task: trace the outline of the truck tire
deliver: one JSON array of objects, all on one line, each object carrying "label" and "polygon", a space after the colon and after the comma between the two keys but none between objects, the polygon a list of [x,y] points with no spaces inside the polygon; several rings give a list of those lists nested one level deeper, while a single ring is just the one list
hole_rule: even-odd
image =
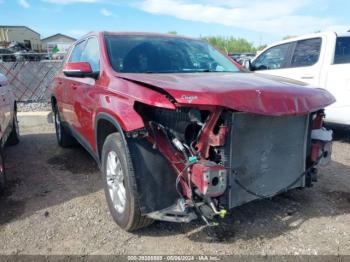
[{"label": "truck tire", "polygon": [[151,224],[153,220],[145,216],[141,216],[141,211],[139,207],[134,170],[130,154],[125,141],[124,141],[119,133],[112,133],[105,140],[102,151],[102,168],[104,183],[104,190],[109,209],[114,220],[121,228],[129,232],[145,227]]},{"label": "truck tire", "polygon": [[4,160],[2,152],[0,152],[0,195],[2,194],[5,188],[6,182],[6,178],[5,169]]},{"label": "truck tire", "polygon": [[12,129],[10,134],[6,142],[6,145],[13,146],[11,145],[16,145],[18,144],[20,140],[19,139],[20,135],[19,134],[19,129],[17,117],[17,111],[14,111],[12,123]]},{"label": "truck tire", "polygon": [[54,116],[56,135],[57,141],[59,145],[60,146],[64,148],[70,147],[76,143],[75,139],[70,135],[62,124],[59,112],[57,105],[54,108]]}]

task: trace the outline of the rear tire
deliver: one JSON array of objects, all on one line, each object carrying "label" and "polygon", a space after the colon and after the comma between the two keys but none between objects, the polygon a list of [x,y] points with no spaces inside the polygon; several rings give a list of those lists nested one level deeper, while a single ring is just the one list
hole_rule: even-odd
[{"label": "rear tire", "polygon": [[59,112],[57,105],[55,105],[54,110],[54,116],[56,135],[57,141],[59,145],[60,146],[64,148],[70,147],[76,143],[75,139],[69,134],[62,124]]},{"label": "rear tire", "polygon": [[5,168],[3,155],[0,151],[0,195],[2,194],[5,188],[6,184],[6,179]]},{"label": "rear tire", "polygon": [[12,146],[13,145],[17,145],[20,141],[19,137],[20,138],[18,122],[17,117],[17,111],[14,111],[12,123],[12,129],[10,134],[6,142],[6,145]]},{"label": "rear tire", "polygon": [[102,151],[102,168],[105,194],[109,209],[114,220],[121,228],[129,232],[145,227],[151,224],[153,220],[145,216],[141,216],[141,211],[138,203],[138,199],[135,176],[130,154],[128,149],[119,133],[112,133],[105,140]]}]

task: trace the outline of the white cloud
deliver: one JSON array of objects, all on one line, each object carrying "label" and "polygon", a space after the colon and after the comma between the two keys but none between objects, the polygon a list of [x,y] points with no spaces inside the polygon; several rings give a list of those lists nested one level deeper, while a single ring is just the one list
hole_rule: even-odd
[{"label": "white cloud", "polygon": [[18,0],[18,4],[22,7],[25,8],[29,8],[30,6],[30,4],[26,1],[28,0]]},{"label": "white cloud", "polygon": [[105,16],[109,17],[107,16],[112,16],[112,13],[106,9],[105,8],[101,8],[103,9],[100,9],[100,13],[101,15]]},{"label": "white cloud", "polygon": [[102,1],[99,0],[42,0],[42,1],[50,3],[57,4],[65,5],[77,3],[97,3]]},{"label": "white cloud", "polygon": [[216,0],[215,2],[208,0],[144,0],[137,5],[141,10],[154,14],[174,16],[180,19],[208,23],[213,23],[250,30],[282,36],[313,32],[330,28],[335,25],[339,28],[344,27],[331,18],[323,18],[315,16],[298,15],[298,11],[316,6],[318,1],[320,5],[325,2],[322,0],[310,1],[312,0],[271,0],[267,1],[255,0]]}]

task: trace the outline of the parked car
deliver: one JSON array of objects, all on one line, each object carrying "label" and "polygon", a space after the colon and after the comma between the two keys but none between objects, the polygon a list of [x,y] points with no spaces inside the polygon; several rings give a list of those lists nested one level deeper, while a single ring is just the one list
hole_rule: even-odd
[{"label": "parked car", "polygon": [[16,57],[12,51],[6,48],[0,48],[0,62],[14,62],[16,61]]},{"label": "parked car", "polygon": [[238,63],[242,65],[245,61],[250,60],[251,60],[255,57],[255,53],[230,53],[229,56]]},{"label": "parked car", "polygon": [[5,145],[15,145],[19,143],[19,131],[17,117],[16,103],[15,98],[11,89],[9,85],[6,77],[0,73],[0,193],[2,193],[5,187],[6,179],[4,158],[2,152]]},{"label": "parked car", "polygon": [[312,86],[319,86],[331,92],[335,97],[337,102],[326,108],[326,122],[350,126],[350,33],[337,34],[333,32],[326,33],[320,33],[302,36],[276,43],[266,48],[262,53],[252,60],[250,69],[260,73],[285,77],[304,82]]},{"label": "parked car", "polygon": [[76,42],[68,54],[62,70],[54,79],[52,101],[58,145],[66,147],[77,141],[87,149],[99,165],[103,174],[105,194],[112,217],[121,228],[130,231],[149,225],[154,219],[176,222],[188,222],[199,217],[211,226],[230,209],[256,199],[270,197],[293,188],[311,186],[316,177],[316,165],[319,161],[326,162],[330,157],[331,132],[322,127],[324,114],[322,109],[334,102],[334,97],[325,90],[308,88],[285,81],[276,81],[274,77],[264,76],[241,72],[237,64],[207,43],[199,40],[170,35],[130,33],[90,33]]},{"label": "parked car", "polygon": [[9,46],[9,48],[8,48],[15,56],[17,61],[39,61],[43,59],[43,55],[35,52],[24,46],[23,44],[15,42],[12,42]]}]

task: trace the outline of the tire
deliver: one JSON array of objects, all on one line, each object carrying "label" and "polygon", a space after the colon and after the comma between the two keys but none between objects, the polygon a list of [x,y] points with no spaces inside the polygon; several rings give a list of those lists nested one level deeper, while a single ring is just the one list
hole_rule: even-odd
[{"label": "tire", "polygon": [[127,148],[119,133],[112,133],[105,140],[102,151],[102,168],[104,183],[104,189],[106,198],[110,212],[115,222],[125,231],[131,232],[149,225],[154,221],[147,217],[142,215],[139,207],[135,176],[130,154]]},{"label": "tire", "polygon": [[57,141],[59,145],[60,146],[64,148],[70,147],[76,143],[75,139],[69,134],[62,124],[59,112],[57,105],[54,108],[54,118],[56,134]]},{"label": "tire", "polygon": [[6,177],[4,161],[3,155],[0,151],[0,196],[3,193],[6,185]]},{"label": "tire", "polygon": [[17,111],[14,111],[12,123],[12,129],[10,134],[6,142],[6,146],[7,145],[11,146],[16,145],[20,142],[20,138],[18,122],[17,117]]}]

